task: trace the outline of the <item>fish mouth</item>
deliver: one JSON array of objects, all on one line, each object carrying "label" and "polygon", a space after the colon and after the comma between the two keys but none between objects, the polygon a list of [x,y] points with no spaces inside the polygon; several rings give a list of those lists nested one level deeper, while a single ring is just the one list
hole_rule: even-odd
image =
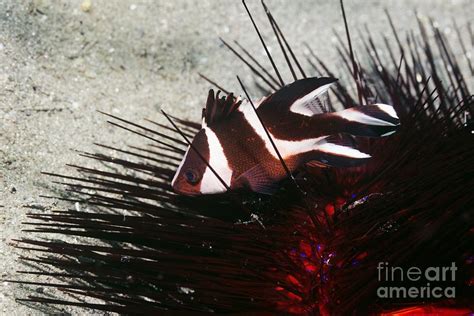
[{"label": "fish mouth", "polygon": [[192,196],[198,196],[202,193],[197,190],[188,189],[185,187],[184,187],[177,185],[173,185],[172,187],[174,192],[179,195]]}]

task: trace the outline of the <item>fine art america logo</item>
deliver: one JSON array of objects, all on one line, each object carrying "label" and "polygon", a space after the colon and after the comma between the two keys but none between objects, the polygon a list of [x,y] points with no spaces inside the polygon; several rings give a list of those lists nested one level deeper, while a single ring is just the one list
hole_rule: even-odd
[{"label": "fine art america logo", "polygon": [[450,266],[445,266],[439,267],[435,266],[420,268],[415,266],[402,268],[402,267],[391,266],[386,262],[379,262],[377,267],[378,273],[378,281],[383,282],[383,286],[377,287],[377,296],[380,298],[398,298],[402,299],[421,298],[430,299],[445,298],[455,298],[455,288],[453,285],[456,279],[456,274],[457,268],[455,262],[452,262]]}]

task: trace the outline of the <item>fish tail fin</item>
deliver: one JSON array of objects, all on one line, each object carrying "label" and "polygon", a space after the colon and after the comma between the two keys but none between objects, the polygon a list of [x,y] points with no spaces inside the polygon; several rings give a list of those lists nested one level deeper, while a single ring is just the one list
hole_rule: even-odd
[{"label": "fish tail fin", "polygon": [[369,105],[358,106],[330,114],[342,119],[343,119],[343,131],[354,136],[375,137],[381,137],[390,135],[396,132],[400,124],[400,121],[395,110],[392,106],[384,104],[373,104]]}]

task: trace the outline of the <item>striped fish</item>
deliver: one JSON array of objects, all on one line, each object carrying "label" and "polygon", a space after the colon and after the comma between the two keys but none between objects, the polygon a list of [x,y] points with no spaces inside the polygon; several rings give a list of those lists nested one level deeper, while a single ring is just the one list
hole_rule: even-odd
[{"label": "striped fish", "polygon": [[287,173],[280,161],[277,153],[265,131],[266,127],[287,167],[292,172],[305,163],[315,162],[321,165],[338,167],[353,166],[366,162],[371,156],[354,148],[351,136],[378,137],[390,135],[395,132],[399,124],[399,119],[393,107],[385,104],[377,104],[358,106],[337,112],[327,113],[324,109],[328,89],[337,79],[320,77],[297,80],[255,103],[256,112],[248,101],[235,98],[231,95],[220,97],[211,90],[203,114],[202,129],[196,134],[181,163],[172,181],[172,186],[176,193],[187,195],[216,194],[231,189],[247,188],[256,192],[270,194],[274,189],[276,183],[287,177]]}]

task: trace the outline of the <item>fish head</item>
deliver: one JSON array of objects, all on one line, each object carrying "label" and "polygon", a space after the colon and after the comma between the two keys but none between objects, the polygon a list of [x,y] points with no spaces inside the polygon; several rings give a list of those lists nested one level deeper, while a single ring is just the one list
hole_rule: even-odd
[{"label": "fish head", "polygon": [[[222,165],[222,162],[225,161],[225,157],[216,156],[216,151],[219,152],[220,150],[216,148],[216,136],[209,128],[203,128],[197,133],[185,154],[181,163],[176,172],[171,184],[174,191],[178,194],[192,196],[207,194],[216,194],[225,192],[228,189],[222,183],[215,173],[227,180],[226,185],[230,184],[230,175],[227,164]],[[214,161],[211,161],[211,155],[214,155]],[[210,167],[212,164],[213,170]]]},{"label": "fish head", "polygon": [[217,135],[213,127],[221,124],[225,124],[231,115],[236,112],[241,103],[240,99],[234,97],[232,93],[225,96],[220,97],[220,90],[216,94],[211,88],[202,116],[202,129],[196,134],[181,163],[172,181],[172,187],[177,194],[188,195],[216,194],[226,192],[230,185],[233,171],[229,166],[220,139],[225,138],[225,135]]},{"label": "fish head", "polygon": [[206,162],[209,162],[209,147],[207,143],[207,138],[204,130],[203,129],[197,133],[192,142],[192,146],[189,146],[175,174],[171,184],[174,191],[179,194],[186,195],[201,195],[201,187],[204,174],[206,172],[207,166]]}]

